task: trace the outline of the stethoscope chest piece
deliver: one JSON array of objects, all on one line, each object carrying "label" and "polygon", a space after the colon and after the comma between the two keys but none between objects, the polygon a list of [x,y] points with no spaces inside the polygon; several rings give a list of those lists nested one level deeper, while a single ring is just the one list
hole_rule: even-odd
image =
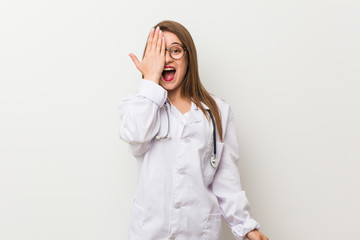
[{"label": "stethoscope chest piece", "polygon": [[216,159],[216,155],[213,154],[210,159],[210,163],[213,168],[217,168],[218,164],[218,163]]}]

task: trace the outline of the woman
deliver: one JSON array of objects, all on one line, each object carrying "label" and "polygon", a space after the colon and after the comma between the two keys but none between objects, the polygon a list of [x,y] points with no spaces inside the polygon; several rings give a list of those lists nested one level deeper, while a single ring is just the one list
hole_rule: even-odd
[{"label": "woman", "polygon": [[121,138],[129,144],[130,151],[138,161],[138,183],[133,203],[129,239],[159,240],[166,239],[198,240],[202,239],[215,240],[221,239],[221,217],[230,226],[236,239],[264,240],[268,238],[257,230],[260,226],[250,215],[250,208],[244,192],[241,188],[238,170],[238,147],[235,134],[233,116],[230,108],[226,103],[208,93],[200,82],[195,45],[188,31],[181,24],[171,21],[163,21],[156,25],[150,32],[141,63],[134,54],[129,54],[137,68],[143,76],[138,93],[121,101],[119,108],[121,123],[119,133]]}]

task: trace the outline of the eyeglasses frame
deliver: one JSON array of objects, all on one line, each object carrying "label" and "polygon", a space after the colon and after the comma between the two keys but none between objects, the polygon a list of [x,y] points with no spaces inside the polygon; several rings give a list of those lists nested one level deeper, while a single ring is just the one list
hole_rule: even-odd
[{"label": "eyeglasses frame", "polygon": [[[174,60],[178,60],[182,58],[185,54],[185,50],[186,52],[187,50],[188,49],[180,44],[176,44],[172,46],[169,48],[165,48],[165,51],[166,49],[169,53],[170,57],[174,59]],[[170,49],[175,46],[179,46],[183,48],[184,52],[184,54],[179,58],[174,58],[171,54]]]}]

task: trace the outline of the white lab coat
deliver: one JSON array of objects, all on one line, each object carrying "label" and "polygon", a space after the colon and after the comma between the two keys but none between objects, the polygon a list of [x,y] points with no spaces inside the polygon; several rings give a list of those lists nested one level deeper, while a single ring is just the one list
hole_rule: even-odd
[{"label": "white lab coat", "polygon": [[[138,179],[136,191],[133,200],[129,233],[129,240],[161,240],[165,239],[188,240],[221,240],[221,221],[222,217],[230,227],[236,240],[244,239],[246,234],[251,230],[259,228],[259,224],[251,217],[249,203],[241,186],[238,168],[238,145],[235,133],[233,116],[228,104],[218,98],[214,98],[221,112],[224,141],[220,142],[218,134],[216,145],[218,166],[214,169],[210,163],[210,158],[213,152],[213,125],[193,102],[189,112],[182,114],[167,100],[167,91],[159,85],[149,80],[142,80],[137,94],[128,97],[121,101],[118,108],[121,121],[119,132],[120,138],[129,144],[129,149],[138,162]],[[167,101],[170,124],[169,132],[172,139],[156,140],[157,135],[163,136],[167,134],[168,121],[164,105]]]}]

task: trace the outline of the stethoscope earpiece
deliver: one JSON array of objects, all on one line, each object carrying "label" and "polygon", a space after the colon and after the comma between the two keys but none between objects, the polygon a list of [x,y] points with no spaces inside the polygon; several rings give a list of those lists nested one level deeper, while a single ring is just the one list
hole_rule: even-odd
[{"label": "stethoscope earpiece", "polygon": [[156,138],[158,140],[172,139],[171,138],[171,136],[170,135],[162,136],[157,135]]}]

